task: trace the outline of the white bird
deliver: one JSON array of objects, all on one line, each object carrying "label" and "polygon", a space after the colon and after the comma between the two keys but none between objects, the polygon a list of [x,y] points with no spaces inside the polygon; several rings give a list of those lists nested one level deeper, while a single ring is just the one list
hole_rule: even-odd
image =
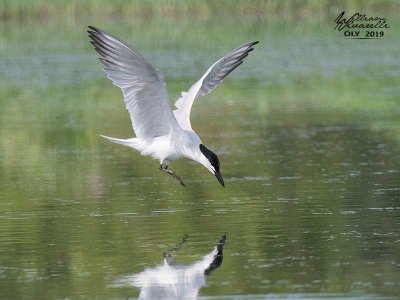
[{"label": "white bird", "polygon": [[176,245],[176,247],[164,253],[164,262],[157,266],[152,268],[147,268],[142,272],[122,277],[116,280],[112,286],[116,288],[130,286],[136,287],[140,289],[139,299],[143,300],[172,299],[197,299],[201,288],[206,285],[206,276],[210,275],[214,270],[220,267],[223,261],[223,249],[227,235],[223,235],[221,239],[212,251],[197,261],[189,265],[178,264],[174,263],[172,255],[181,248],[186,241],[187,236],[183,238],[182,242]]},{"label": "white bird", "polygon": [[175,103],[176,109],[172,111],[168,99],[164,80],[161,72],[150,64],[142,55],[117,38],[97,28],[91,26],[88,32],[95,49],[100,55],[100,60],[103,64],[105,73],[112,82],[122,90],[126,107],[130,115],[133,129],[136,134],[136,138],[122,139],[100,135],[111,141],[137,150],[142,155],[152,157],[160,161],[160,170],[175,177],[181,184],[185,185],[179,176],[172,171],[168,169],[169,162],[185,157],[199,163],[216,176],[220,184],[224,187],[224,182],[220,170],[220,163],[217,155],[204,146],[198,135],[193,131],[190,121],[190,113],[192,105],[196,97],[208,94],[213,89],[231,72],[242,63],[244,59],[258,42],[250,42],[241,46],[230,52],[212,65],[200,79],[186,92],[182,92],[181,96]]}]

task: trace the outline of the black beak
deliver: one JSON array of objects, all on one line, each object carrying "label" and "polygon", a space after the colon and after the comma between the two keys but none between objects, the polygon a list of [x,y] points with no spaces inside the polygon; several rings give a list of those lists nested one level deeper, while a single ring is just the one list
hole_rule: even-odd
[{"label": "black beak", "polygon": [[225,187],[223,178],[222,177],[221,173],[217,172],[215,172],[214,176],[215,174],[215,176],[218,180],[220,184],[224,187]]}]

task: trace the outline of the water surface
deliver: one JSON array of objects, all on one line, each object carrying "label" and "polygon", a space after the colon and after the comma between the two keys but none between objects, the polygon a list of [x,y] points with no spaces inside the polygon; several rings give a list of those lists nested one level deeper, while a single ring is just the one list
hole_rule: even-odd
[{"label": "water surface", "polygon": [[[246,30],[246,23],[236,35],[228,34],[226,40],[213,37],[209,43],[192,44],[180,38],[186,35],[178,30],[170,33],[173,41],[166,39],[155,42],[139,29],[130,30],[127,21],[108,26],[114,33],[132,44],[164,72],[171,100],[194,83],[215,60],[242,42],[258,39],[260,43],[242,66],[210,95],[195,104],[192,123],[206,145],[219,155],[226,188],[221,188],[215,178],[199,165],[185,160],[175,162],[170,166],[186,181],[186,189],[158,170],[158,162],[100,138],[97,133],[120,137],[132,136],[130,123],[119,92],[105,77],[86,36],[84,23],[55,30],[42,24],[34,29],[35,34],[28,36],[16,24],[15,31],[1,38],[2,52],[0,94],[0,299],[123,299],[139,297],[138,286],[115,283],[163,265],[163,254],[188,234],[187,243],[172,256],[179,266],[191,266],[210,253],[223,235],[227,235],[221,265],[203,279],[198,294],[206,299],[333,298],[359,299],[397,296],[400,291],[400,184],[399,78],[398,39],[392,36],[382,41],[348,41],[313,30],[301,35],[286,31],[278,34],[264,26]],[[163,27],[153,25],[148,31],[163,33]],[[207,41],[208,31],[200,31],[199,41]],[[229,22],[222,24],[221,32],[229,32]]]}]

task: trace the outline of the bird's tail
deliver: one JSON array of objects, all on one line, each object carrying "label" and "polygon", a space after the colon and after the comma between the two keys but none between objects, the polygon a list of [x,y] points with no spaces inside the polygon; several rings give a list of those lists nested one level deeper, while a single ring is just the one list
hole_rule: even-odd
[{"label": "bird's tail", "polygon": [[106,139],[107,139],[112,142],[126,146],[132,148],[137,149],[137,138],[123,139],[116,138],[110,137],[100,134],[100,136]]}]

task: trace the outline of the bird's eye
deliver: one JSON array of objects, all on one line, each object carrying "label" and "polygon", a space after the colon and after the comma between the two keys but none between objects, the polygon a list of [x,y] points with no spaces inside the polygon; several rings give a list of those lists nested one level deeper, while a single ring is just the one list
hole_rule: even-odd
[{"label": "bird's eye", "polygon": [[220,163],[218,158],[217,155],[207,148],[204,145],[200,144],[200,149],[204,156],[208,159],[210,163],[214,168],[216,172],[219,172],[220,167]]}]

